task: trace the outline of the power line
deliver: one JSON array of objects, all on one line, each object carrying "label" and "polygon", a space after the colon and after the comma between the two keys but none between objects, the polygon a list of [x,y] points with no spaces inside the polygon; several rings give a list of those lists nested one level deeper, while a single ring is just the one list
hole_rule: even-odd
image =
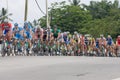
[{"label": "power line", "polygon": [[38,0],[35,0],[36,3],[40,11],[45,15],[46,15],[42,9],[41,8],[37,1]]}]

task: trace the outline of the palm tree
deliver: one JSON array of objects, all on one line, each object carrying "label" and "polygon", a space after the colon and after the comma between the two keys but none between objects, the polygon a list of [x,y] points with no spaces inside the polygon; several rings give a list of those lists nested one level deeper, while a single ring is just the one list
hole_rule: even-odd
[{"label": "palm tree", "polygon": [[69,0],[70,3],[75,6],[79,6],[80,4],[80,0]]},{"label": "palm tree", "polygon": [[8,19],[10,21],[14,21],[10,18],[8,17],[12,15],[12,13],[9,13],[8,15],[7,9],[3,8],[2,9],[0,12],[0,22],[4,22],[5,19]]}]

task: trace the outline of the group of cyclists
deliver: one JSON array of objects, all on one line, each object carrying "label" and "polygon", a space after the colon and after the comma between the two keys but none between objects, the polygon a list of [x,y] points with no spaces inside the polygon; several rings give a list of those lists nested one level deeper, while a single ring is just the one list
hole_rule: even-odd
[{"label": "group of cyclists", "polygon": [[19,27],[19,25],[20,24],[16,23],[14,25],[13,27],[7,20],[0,24],[0,53],[3,57],[4,56],[7,54],[8,56],[13,55],[48,55],[52,56],[54,55],[73,56],[100,56],[115,57],[119,57],[120,55],[120,36],[117,37],[116,41],[115,43],[110,35],[109,34],[107,38],[103,37],[105,36],[101,34],[99,38],[95,38],[91,35],[88,34],[84,35],[77,32],[76,31],[72,34],[69,32],[63,32],[55,25],[52,30],[50,27],[46,28],[42,28],[42,27],[38,25],[37,27],[31,27],[31,25],[29,23],[25,22],[23,27]]}]

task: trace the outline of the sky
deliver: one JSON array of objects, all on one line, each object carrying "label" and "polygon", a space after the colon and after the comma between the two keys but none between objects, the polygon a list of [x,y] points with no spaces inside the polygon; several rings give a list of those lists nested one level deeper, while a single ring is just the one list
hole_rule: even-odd
[{"label": "sky", "polygon": [[[16,23],[16,22],[20,24],[23,24],[24,20],[24,12],[25,0],[8,0],[8,10],[9,13],[13,13],[14,14],[10,17],[14,20],[13,21],[12,23]],[[28,21],[33,21],[35,19],[39,19],[40,17],[44,16],[39,10],[35,2],[35,0],[28,0],[29,3],[28,6],[29,4],[28,9]],[[45,1],[47,0],[37,0],[41,8],[44,12],[46,12],[46,8]],[[6,4],[7,0],[0,0],[0,8],[1,10],[3,6],[4,7],[7,8],[7,5],[6,7],[7,3]],[[65,1],[69,1],[67,0],[48,0],[48,5],[50,8],[51,3]],[[89,3],[91,0],[85,0],[81,0],[81,3],[88,4],[89,4]],[[93,0],[91,1],[102,1],[100,0]],[[110,0],[113,1],[115,0]]]}]

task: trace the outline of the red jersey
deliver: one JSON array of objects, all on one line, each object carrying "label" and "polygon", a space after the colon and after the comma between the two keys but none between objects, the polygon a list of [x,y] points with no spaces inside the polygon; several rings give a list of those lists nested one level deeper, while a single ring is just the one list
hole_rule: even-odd
[{"label": "red jersey", "polygon": [[1,25],[0,23],[0,27],[2,27],[2,30],[8,30],[9,28],[9,31],[12,27],[12,24],[10,23],[4,24],[6,23],[2,23]]},{"label": "red jersey", "polygon": [[120,38],[117,39],[117,44],[120,45]]}]

